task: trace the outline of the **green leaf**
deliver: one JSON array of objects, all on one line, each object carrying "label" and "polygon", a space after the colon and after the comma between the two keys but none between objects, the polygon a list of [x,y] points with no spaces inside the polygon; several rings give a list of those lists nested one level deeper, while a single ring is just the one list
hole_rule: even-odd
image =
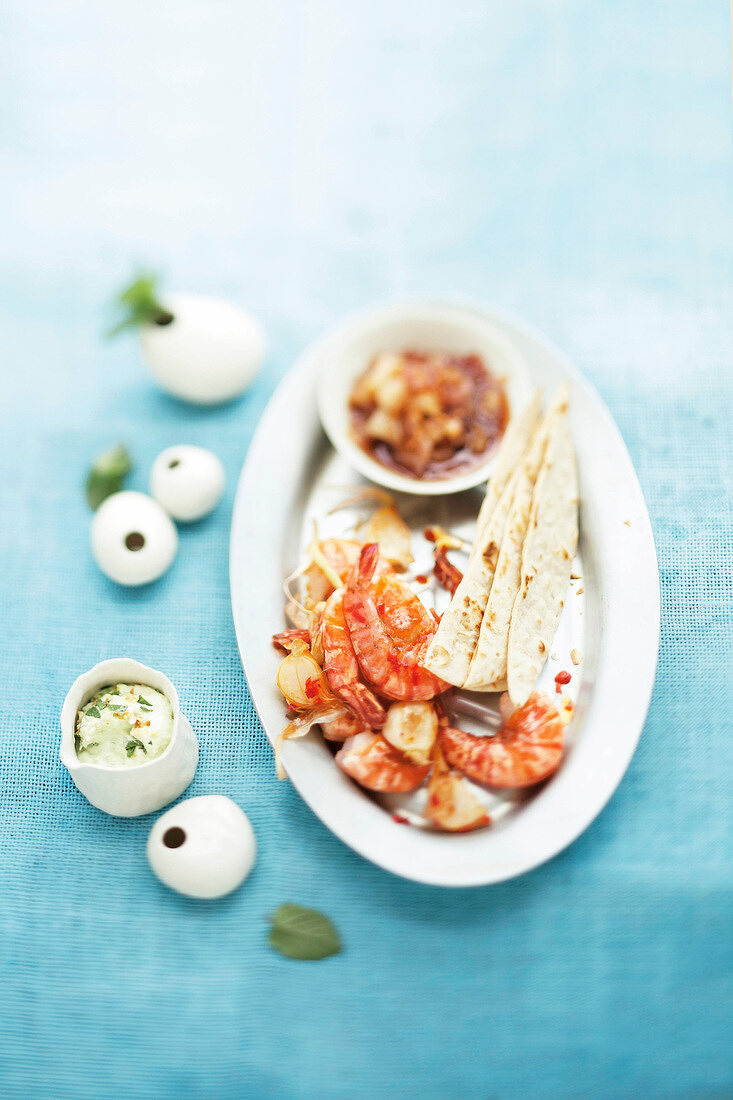
[{"label": "green leaf", "polygon": [[95,460],[88,474],[86,484],[86,496],[90,507],[94,510],[109,496],[123,488],[125,478],[132,468],[131,459],[124,445],[119,445],[98,456]]},{"label": "green leaf", "polygon": [[145,707],[153,709],[152,704],[145,699],[141,696],[139,696],[138,701],[141,707]]},{"label": "green leaf", "polygon": [[97,718],[101,718],[100,712],[96,706],[91,706],[85,713],[90,716]]},{"label": "green leaf", "polygon": [[126,744],[127,757],[131,757],[137,748],[141,748],[147,756],[147,750],[142,742],[137,737],[132,737]]},{"label": "green leaf", "polygon": [[280,953],[290,958],[302,960],[314,960],[321,959],[340,952],[342,948],[341,940],[335,928],[329,919],[319,911],[290,903],[283,903],[270,919],[272,926],[269,933],[269,941],[271,946]]},{"label": "green leaf", "polygon": [[141,275],[119,294],[117,302],[123,314],[119,321],[109,330],[107,335],[112,337],[127,329],[147,324],[168,325],[174,320],[174,315],[161,304],[157,297],[156,286],[156,277],[149,273]]}]

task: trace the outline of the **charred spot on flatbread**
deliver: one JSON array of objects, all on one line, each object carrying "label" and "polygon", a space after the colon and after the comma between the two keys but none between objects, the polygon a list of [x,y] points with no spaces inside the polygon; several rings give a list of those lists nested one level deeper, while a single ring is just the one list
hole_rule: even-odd
[{"label": "charred spot on flatbread", "polygon": [[484,559],[489,567],[493,570],[495,570],[499,554],[499,548],[493,540],[488,545],[483,552]]}]

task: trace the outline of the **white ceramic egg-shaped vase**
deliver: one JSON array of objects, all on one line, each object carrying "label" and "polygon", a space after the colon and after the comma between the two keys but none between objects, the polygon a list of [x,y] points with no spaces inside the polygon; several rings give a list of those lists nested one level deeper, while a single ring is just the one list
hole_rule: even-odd
[{"label": "white ceramic egg-shaped vase", "polygon": [[[61,735],[60,758],[78,789],[92,805],[113,816],[134,817],[160,810],[179,797],[192,781],[199,759],[198,740],[188,720],[181,712],[176,688],[164,674],[129,658],[117,658],[102,661],[77,679],[66,696],[61,713]],[[112,683],[137,683],[155,688],[168,698],[173,712],[173,730],[169,744],[159,757],[133,767],[118,767],[86,762],[78,758],[75,746],[76,721],[79,710],[100,688]]]},{"label": "white ceramic egg-shaped vase", "polygon": [[164,296],[162,304],[173,318],[160,323],[143,324],[140,329],[140,344],[143,357],[150,371],[162,388],[182,400],[201,405],[213,405],[229,401],[240,395],[250,385],[260,368],[265,355],[266,341],[264,331],[254,317],[232,303],[193,294],[172,294]]}]

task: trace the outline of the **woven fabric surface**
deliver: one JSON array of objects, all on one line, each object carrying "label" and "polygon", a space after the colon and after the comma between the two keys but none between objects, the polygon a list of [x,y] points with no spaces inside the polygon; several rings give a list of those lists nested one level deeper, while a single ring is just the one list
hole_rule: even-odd
[{"label": "woven fabric surface", "polygon": [[[731,643],[731,378],[733,322],[729,27],[723,6],[710,3],[516,4],[234,4],[49,4],[28,0],[0,16],[12,59],[1,78],[4,105],[0,165],[9,201],[0,217],[0,360],[4,410],[0,449],[0,670],[0,1095],[14,1099],[221,1098],[511,1098],[731,1097]],[[641,744],[616,795],[584,835],[553,861],[513,883],[451,892],[400,881],[362,860],[331,835],[273,770],[271,754],[248,694],[235,644],[228,587],[228,536],[235,483],[258,419],[275,385],[302,347],[344,313],[375,301],[425,293],[495,303],[543,328],[601,391],[628,444],[652,516],[662,583],[662,638],[658,676]],[[73,679],[100,658],[128,654],[169,674],[200,740],[201,760],[190,794],[227,793],[248,812],[259,840],[259,861],[243,889],[219,903],[197,903],[166,890],[149,871],[144,847],[153,819],[112,820],[85,803],[58,760],[58,710]],[[272,341],[265,368],[246,398],[222,409],[193,410],[160,393],[147,375],[133,339],[104,342],[105,301],[139,260],[168,272],[170,285],[242,301],[262,319]],[[91,561],[83,480],[93,455],[122,440],[136,461],[129,487],[145,490],[154,455],[177,441],[211,446],[227,467],[227,495],[212,517],[181,530],[178,560],[162,580],[129,592],[105,580]],[[330,915],[344,937],[344,953],[316,964],[286,961],[267,946],[267,917],[283,900],[316,906]]]}]

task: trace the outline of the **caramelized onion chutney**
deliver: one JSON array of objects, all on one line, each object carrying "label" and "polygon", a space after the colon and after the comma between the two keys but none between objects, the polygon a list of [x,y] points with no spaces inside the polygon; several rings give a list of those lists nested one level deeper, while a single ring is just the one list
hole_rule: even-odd
[{"label": "caramelized onion chutney", "polygon": [[456,355],[409,350],[401,352],[387,352],[377,355],[356,382],[349,400],[352,434],[360,446],[373,458],[386,467],[413,478],[439,480],[470,469],[482,463],[503,435],[509,416],[507,397],[501,381],[492,374],[478,355]]}]

